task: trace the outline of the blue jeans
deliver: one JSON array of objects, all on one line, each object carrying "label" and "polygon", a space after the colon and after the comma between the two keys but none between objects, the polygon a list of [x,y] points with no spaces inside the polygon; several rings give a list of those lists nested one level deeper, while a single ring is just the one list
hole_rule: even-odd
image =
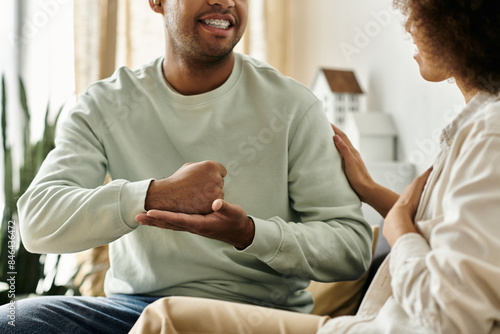
[{"label": "blue jeans", "polygon": [[[27,333],[34,334],[69,333],[74,334],[89,333],[127,333],[131,329],[145,307],[162,297],[134,295],[114,295],[109,297],[79,297],[57,296],[37,297],[16,301],[15,306],[7,304],[0,307],[0,333]],[[12,323],[12,316],[15,316],[15,322]]]}]

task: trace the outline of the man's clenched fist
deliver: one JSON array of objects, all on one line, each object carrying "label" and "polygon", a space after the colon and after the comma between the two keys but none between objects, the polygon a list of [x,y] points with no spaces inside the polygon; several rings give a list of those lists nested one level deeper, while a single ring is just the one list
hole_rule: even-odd
[{"label": "man's clenched fist", "polygon": [[165,179],[157,180],[152,181],[148,190],[145,203],[145,210],[149,211],[153,209],[192,214],[206,214],[213,212],[212,207],[212,203],[217,199],[224,199],[224,178],[227,174],[227,170],[222,164],[212,161],[205,161],[194,163],[188,163],[184,165],[171,176]]}]

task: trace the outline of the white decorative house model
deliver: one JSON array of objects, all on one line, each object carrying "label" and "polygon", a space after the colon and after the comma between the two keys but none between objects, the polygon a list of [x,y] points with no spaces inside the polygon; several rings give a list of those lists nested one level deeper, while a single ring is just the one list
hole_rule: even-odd
[{"label": "white decorative house model", "polygon": [[312,92],[323,102],[326,114],[330,122],[342,129],[348,113],[358,113],[361,109],[361,97],[363,93],[353,71],[348,71],[320,68],[317,72],[311,85]]},{"label": "white decorative house model", "polygon": [[344,127],[344,131],[349,138],[353,145],[358,150],[365,161],[395,161],[397,157],[397,131],[391,115],[381,112],[367,112],[363,113],[351,113],[347,115]]}]

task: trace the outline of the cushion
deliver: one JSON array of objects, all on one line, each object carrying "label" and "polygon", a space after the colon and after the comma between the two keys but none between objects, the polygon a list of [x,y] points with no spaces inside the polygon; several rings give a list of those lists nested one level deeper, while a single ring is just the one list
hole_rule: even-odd
[{"label": "cushion", "polygon": [[[370,269],[359,279],[352,281],[345,281],[329,283],[325,283],[313,281],[306,290],[311,293],[315,302],[314,308],[311,314],[320,315],[327,315],[331,317],[335,317],[343,315],[354,315],[358,309],[365,291],[363,290],[368,277]],[[372,256],[375,252],[379,233],[379,226],[372,226],[373,233]]]}]

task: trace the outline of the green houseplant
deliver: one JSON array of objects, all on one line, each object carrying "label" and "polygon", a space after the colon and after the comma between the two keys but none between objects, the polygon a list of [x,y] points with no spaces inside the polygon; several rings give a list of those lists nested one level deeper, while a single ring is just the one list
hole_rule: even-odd
[{"label": "green houseplant", "polygon": [[[30,132],[31,115],[29,110],[26,90],[23,81],[19,79],[20,102],[23,116],[23,161],[17,173],[13,173],[12,148],[8,143],[7,128],[8,119],[7,114],[8,106],[6,80],[2,75],[0,94],[1,92],[1,120],[4,178],[4,188],[5,204],[2,217],[0,233],[0,282],[8,282],[10,287],[0,292],[0,304],[8,303],[13,297],[13,287],[15,296],[17,298],[35,293],[39,282],[45,278],[43,262],[43,255],[29,253],[25,248],[20,237],[17,219],[17,200],[26,190],[34,178],[47,154],[54,148],[55,129],[62,107],[58,111],[55,121],[49,123],[49,106],[47,106],[44,123],[44,131],[41,139],[32,144]],[[55,286],[51,281],[51,288],[46,293],[53,294],[64,293],[67,288]],[[18,183],[14,179],[15,175],[19,177]],[[13,282],[12,277],[14,277],[15,284],[10,284]]]}]

